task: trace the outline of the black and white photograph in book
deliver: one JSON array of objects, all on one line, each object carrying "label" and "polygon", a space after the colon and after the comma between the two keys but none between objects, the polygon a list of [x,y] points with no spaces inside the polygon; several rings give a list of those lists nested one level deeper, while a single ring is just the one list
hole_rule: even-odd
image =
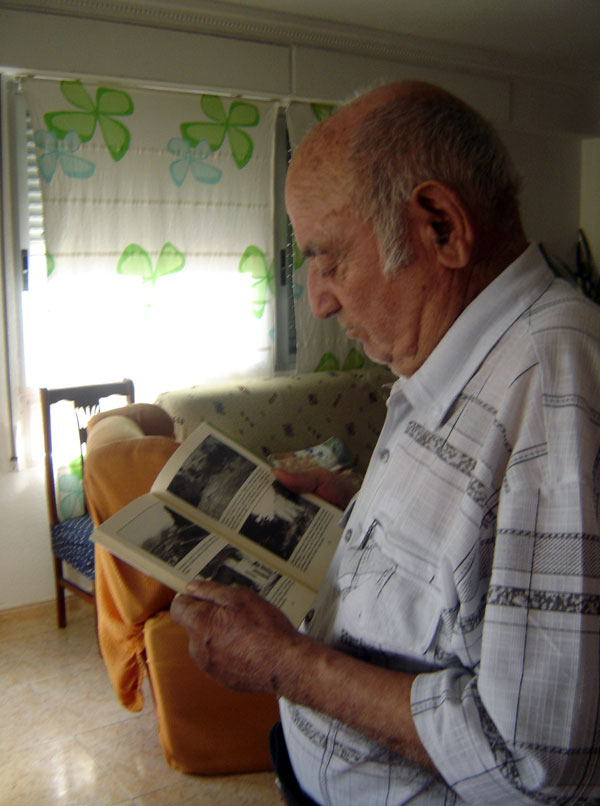
[{"label": "black and white photograph in book", "polygon": [[255,469],[255,465],[227,445],[212,436],[208,436],[187,458],[168,486],[169,491],[216,519],[220,518],[233,497]]},{"label": "black and white photograph in book", "polygon": [[200,576],[204,578],[230,585],[232,584],[243,585],[251,588],[265,597],[282,576],[263,565],[233,546],[226,546],[202,569]]},{"label": "black and white photograph in book", "polygon": [[158,531],[142,543],[141,548],[174,567],[206,538],[209,532],[179,515],[169,508],[163,507],[163,513],[172,520],[168,525],[158,524]]},{"label": "black and white photograph in book", "polygon": [[319,511],[318,506],[290,491],[275,481],[254,506],[253,510],[238,531],[246,537],[286,560],[289,560],[300,540]]}]

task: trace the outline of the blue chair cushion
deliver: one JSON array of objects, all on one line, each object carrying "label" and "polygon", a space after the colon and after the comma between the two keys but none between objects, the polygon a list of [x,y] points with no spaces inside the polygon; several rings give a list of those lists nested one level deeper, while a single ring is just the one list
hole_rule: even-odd
[{"label": "blue chair cushion", "polygon": [[89,539],[94,527],[93,523],[89,515],[85,515],[67,520],[51,526],[51,540],[53,554],[70,565],[92,581],[95,577],[94,556],[94,543]]}]

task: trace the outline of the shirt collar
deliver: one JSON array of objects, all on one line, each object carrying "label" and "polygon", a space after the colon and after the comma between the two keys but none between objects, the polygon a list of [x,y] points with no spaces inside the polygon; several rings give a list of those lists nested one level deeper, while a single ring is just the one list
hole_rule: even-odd
[{"label": "shirt collar", "polygon": [[414,409],[423,414],[432,427],[438,427],[452,404],[492,348],[505,332],[532,304],[550,285],[553,276],[546,264],[537,245],[532,244],[470,303],[453,324],[422,366],[410,378],[399,378],[393,386],[389,403],[399,391],[406,397]]}]

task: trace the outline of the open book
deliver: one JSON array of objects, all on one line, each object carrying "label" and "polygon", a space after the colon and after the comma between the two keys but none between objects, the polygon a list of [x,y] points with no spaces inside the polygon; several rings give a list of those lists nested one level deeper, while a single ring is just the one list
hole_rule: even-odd
[{"label": "open book", "polygon": [[184,592],[187,582],[197,578],[250,586],[266,599],[281,609],[297,627],[310,608],[340,539],[340,510],[316,497],[292,493],[277,481],[270,466],[208,425],[198,427],[173,454],[156,479],[149,493],[133,501],[98,527],[91,536],[93,540],[124,561],[177,591]]}]

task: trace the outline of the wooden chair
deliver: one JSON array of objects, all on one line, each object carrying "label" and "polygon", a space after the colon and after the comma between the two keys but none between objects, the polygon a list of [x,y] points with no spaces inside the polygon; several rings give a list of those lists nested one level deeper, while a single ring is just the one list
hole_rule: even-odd
[{"label": "wooden chair", "polygon": [[[47,501],[54,569],[58,626],[63,629],[66,625],[65,591],[69,590],[95,606],[95,598],[93,589],[94,575],[94,545],[90,539],[94,526],[88,513],[67,519],[60,520],[53,461],[51,407],[60,401],[72,401],[75,412],[75,423],[78,433],[81,458],[83,462],[87,431],[85,426],[91,416],[100,411],[100,401],[114,395],[124,396],[129,404],[134,402],[134,383],[127,378],[120,382],[54,389],[41,388],[40,393],[45,453],[45,469]],[[91,581],[91,591],[65,577],[63,563],[67,564]]]}]

